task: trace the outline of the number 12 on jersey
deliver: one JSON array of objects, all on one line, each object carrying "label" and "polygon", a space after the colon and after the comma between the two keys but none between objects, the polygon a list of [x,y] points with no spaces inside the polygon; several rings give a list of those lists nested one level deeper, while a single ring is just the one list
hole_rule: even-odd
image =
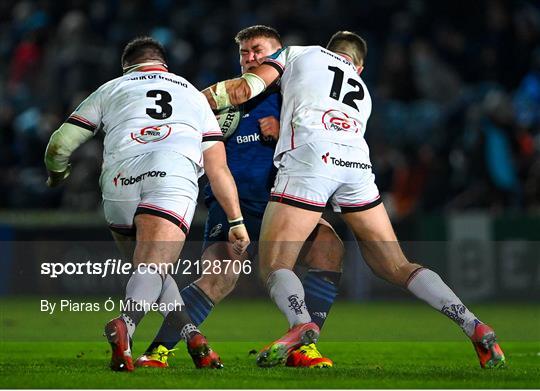
[{"label": "number 12 on jersey", "polygon": [[[360,111],[354,100],[362,100],[364,97],[364,91],[362,86],[360,82],[352,78],[347,79],[347,84],[358,89],[349,92],[344,95],[342,102],[358,111]],[[334,99],[339,101],[343,84],[344,76],[344,71],[338,67],[332,66],[328,66],[329,70],[334,73],[334,76],[329,96]]]}]

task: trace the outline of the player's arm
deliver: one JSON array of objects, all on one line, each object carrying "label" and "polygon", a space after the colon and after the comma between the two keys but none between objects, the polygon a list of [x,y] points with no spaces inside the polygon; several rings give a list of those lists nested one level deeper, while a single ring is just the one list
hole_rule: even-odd
[{"label": "player's arm", "polygon": [[212,145],[206,148],[203,153],[205,171],[213,191],[214,195],[226,214],[230,225],[229,235],[229,239],[233,244],[234,251],[240,254],[246,250],[250,242],[247,231],[243,222],[236,185],[233,177],[227,165],[225,148],[223,142],[212,142]]},{"label": "player's arm", "polygon": [[60,126],[51,136],[45,152],[44,160],[48,173],[47,185],[50,187],[55,187],[64,181],[70,175],[70,169],[69,158],[74,151],[87,140],[93,137],[94,133],[89,130],[67,122]]},{"label": "player's arm", "polygon": [[239,105],[260,94],[280,76],[280,72],[274,67],[268,64],[262,64],[237,78],[216,83],[202,91],[213,110],[221,110],[228,107]]},{"label": "player's arm", "polygon": [[98,89],[84,100],[60,127],[51,136],[45,152],[45,165],[48,171],[48,176],[47,185],[50,187],[55,187],[64,181],[70,175],[70,168],[69,159],[74,151],[81,145],[93,136],[98,127],[96,124],[100,123],[101,119],[101,96]]}]

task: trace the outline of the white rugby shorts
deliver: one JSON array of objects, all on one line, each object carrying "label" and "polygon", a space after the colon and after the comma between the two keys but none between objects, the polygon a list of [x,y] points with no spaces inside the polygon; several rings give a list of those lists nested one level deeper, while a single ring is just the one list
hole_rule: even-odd
[{"label": "white rugby shorts", "polygon": [[369,158],[369,152],[355,147],[327,142],[318,142],[300,146],[283,154],[279,163],[278,171],[270,197],[271,201],[284,203],[304,209],[322,212],[329,200],[335,212],[346,213],[367,210],[379,204],[381,200]]},{"label": "white rugby shorts", "polygon": [[161,217],[170,221],[181,228],[183,232],[187,234],[194,214],[198,192],[198,176],[199,168],[188,158],[178,153],[170,151],[155,151],[121,161],[113,164],[103,170],[100,179],[105,217],[112,231],[125,235],[131,236],[135,235],[134,217],[139,214],[149,214]]}]

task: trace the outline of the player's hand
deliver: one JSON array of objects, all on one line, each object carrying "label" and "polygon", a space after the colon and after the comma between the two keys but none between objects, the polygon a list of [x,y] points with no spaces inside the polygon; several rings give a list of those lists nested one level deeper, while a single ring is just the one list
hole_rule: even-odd
[{"label": "player's hand", "polygon": [[265,141],[277,140],[279,138],[280,126],[279,121],[273,116],[268,116],[258,120],[260,127],[261,133]]},{"label": "player's hand", "polygon": [[59,185],[67,179],[67,178],[70,174],[71,170],[71,164],[69,164],[65,170],[61,172],[48,171],[48,178],[46,182],[46,185],[51,188],[57,187]]},{"label": "player's hand", "polygon": [[229,229],[229,240],[232,245],[234,252],[239,255],[246,251],[250,243],[250,239],[248,233],[244,224],[240,224]]}]

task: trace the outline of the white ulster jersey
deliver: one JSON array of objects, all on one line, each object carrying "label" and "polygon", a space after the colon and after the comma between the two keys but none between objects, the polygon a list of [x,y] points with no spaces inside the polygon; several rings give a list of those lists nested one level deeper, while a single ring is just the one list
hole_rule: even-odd
[{"label": "white ulster jersey", "polygon": [[366,86],[358,74],[355,66],[343,57],[319,46],[290,46],[265,59],[264,63],[272,66],[281,74],[281,90],[283,97],[280,125],[280,135],[274,158],[277,165],[282,154],[301,145],[321,141],[328,141],[360,148],[369,153],[364,137],[366,126],[372,107],[371,97]]},{"label": "white ulster jersey", "polygon": [[222,133],[213,113],[204,95],[182,77],[163,71],[148,71],[146,72],[133,72],[105,83],[82,102],[66,121],[94,132],[101,128],[105,132],[104,147],[104,167],[127,158],[154,151],[165,150],[177,152],[187,157],[202,168],[202,141],[222,140]]}]

